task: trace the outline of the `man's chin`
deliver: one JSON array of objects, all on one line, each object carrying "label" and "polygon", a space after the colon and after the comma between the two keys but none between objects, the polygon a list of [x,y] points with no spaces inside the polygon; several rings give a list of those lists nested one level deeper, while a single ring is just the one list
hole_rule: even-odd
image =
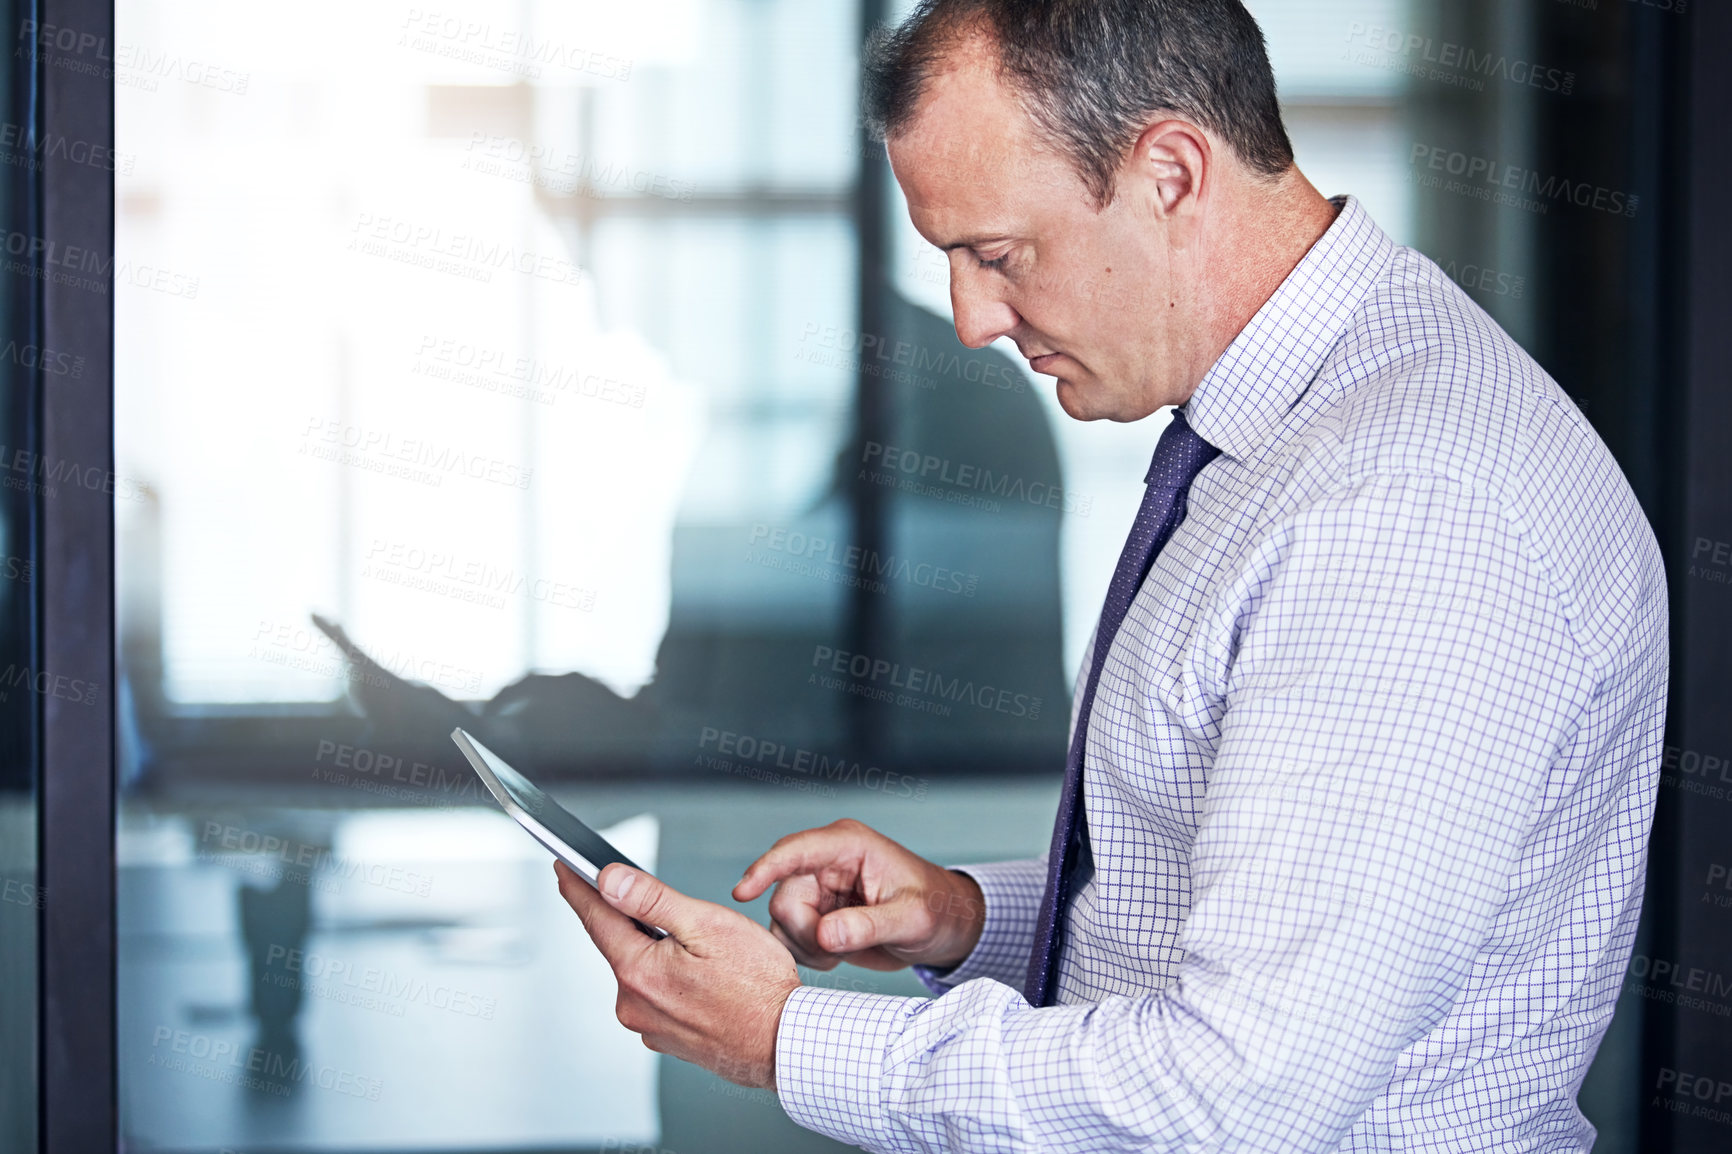
[{"label": "man's chin", "polygon": [[1056,381],[1056,398],[1062,410],[1071,418],[1081,421],[1098,420],[1111,415],[1100,410],[1097,399],[1092,395],[1092,391],[1066,377],[1058,377]]},{"label": "man's chin", "polygon": [[1058,377],[1056,381],[1056,398],[1061,408],[1068,416],[1079,421],[1109,420],[1124,423],[1140,420],[1152,413],[1155,408],[1136,405],[1133,400],[1109,390],[1098,379],[1080,383],[1068,377]]}]

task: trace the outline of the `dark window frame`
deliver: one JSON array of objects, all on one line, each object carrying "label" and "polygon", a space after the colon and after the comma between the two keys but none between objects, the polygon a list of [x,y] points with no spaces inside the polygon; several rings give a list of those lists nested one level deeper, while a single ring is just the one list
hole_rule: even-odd
[{"label": "dark window frame", "polygon": [[[80,1154],[117,1147],[115,844],[115,702],[113,524],[111,485],[57,484],[54,496],[41,500],[41,669],[97,683],[95,703],[42,694],[39,876],[46,897],[40,913],[41,1143],[46,1154]],[[40,454],[46,462],[70,462],[99,479],[113,476],[113,169],[73,161],[69,150],[43,149],[39,176],[43,253],[67,253],[73,245],[93,258],[105,288],[99,293],[68,278],[39,278],[42,347],[75,350],[86,359],[87,373],[77,381],[41,388]],[[71,28],[86,37],[84,55],[41,55],[36,59],[37,139],[77,141],[112,152],[114,139],[114,12],[112,0],[42,0],[32,15],[39,27]],[[87,60],[94,68],[58,67],[53,62]]]}]

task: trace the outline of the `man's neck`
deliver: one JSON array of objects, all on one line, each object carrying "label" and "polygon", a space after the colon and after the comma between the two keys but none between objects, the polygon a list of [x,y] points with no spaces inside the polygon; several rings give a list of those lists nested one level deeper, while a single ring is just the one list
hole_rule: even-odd
[{"label": "man's neck", "polygon": [[1194,378],[1188,383],[1183,400],[1188,400],[1205,375],[1334,222],[1340,206],[1322,196],[1295,167],[1275,182],[1242,180],[1227,193],[1218,234],[1214,237],[1206,282],[1209,286],[1208,305],[1200,320],[1198,354],[1194,361]]}]

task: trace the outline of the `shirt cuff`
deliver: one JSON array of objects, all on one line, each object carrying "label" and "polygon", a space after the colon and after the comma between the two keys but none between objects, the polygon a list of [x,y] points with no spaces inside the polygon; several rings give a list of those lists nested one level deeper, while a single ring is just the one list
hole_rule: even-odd
[{"label": "shirt cuff", "polygon": [[849,1144],[877,1150],[888,1149],[891,1141],[882,1092],[886,1054],[912,1005],[928,1005],[928,1000],[804,986],[793,991],[784,1006],[777,1036],[776,1073],[778,1100],[791,1119],[801,1126]]},{"label": "shirt cuff", "polygon": [[1020,991],[1025,987],[1035,931],[1046,884],[1047,864],[1044,858],[952,868],[973,878],[980,887],[985,905],[982,934],[973,951],[956,967],[947,971],[914,965],[914,973],[933,993],[941,995],[973,978],[989,977]]}]

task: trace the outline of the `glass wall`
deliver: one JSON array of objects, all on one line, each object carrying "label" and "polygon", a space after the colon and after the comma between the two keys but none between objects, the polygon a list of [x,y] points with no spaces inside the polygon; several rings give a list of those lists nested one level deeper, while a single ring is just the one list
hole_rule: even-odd
[{"label": "glass wall", "polygon": [[[1072,423],[1009,346],[967,351],[951,329],[944,260],[920,241],[856,113],[861,28],[905,6],[868,0],[551,0],[423,6],[316,1],[290,11],[189,0],[119,0],[117,70],[116,445],[121,742],[119,1052],[123,1133],[136,1149],[798,1151],[833,1146],[790,1125],[772,1100],[648,1052],[614,1021],[612,979],[555,892],[545,857],[486,802],[444,734],[461,723],[512,759],[676,887],[719,902],[744,865],[785,832],[853,815],[941,861],[1031,856],[1046,846],[1063,762],[1070,689],[1165,417],[1126,426]],[[1391,236],[1425,250],[1547,364],[1576,365],[1543,290],[1570,280],[1557,256],[1601,218],[1566,201],[1510,206],[1446,187],[1456,155],[1561,172],[1626,193],[1627,223],[1645,191],[1621,152],[1595,170],[1546,159],[1547,126],[1577,98],[1563,76],[1616,74],[1614,12],[1425,0],[1258,0],[1300,165],[1325,193],[1354,192]],[[808,981],[917,994],[909,976],[847,971]],[[1559,378],[1587,403],[1611,372],[1595,360]],[[1601,29],[1573,58],[1545,53],[1580,29]],[[1472,48],[1474,66],[1429,61],[1441,43]],[[1622,253],[1644,242],[1628,229],[1601,238]],[[908,465],[942,461],[938,483]]]}]

